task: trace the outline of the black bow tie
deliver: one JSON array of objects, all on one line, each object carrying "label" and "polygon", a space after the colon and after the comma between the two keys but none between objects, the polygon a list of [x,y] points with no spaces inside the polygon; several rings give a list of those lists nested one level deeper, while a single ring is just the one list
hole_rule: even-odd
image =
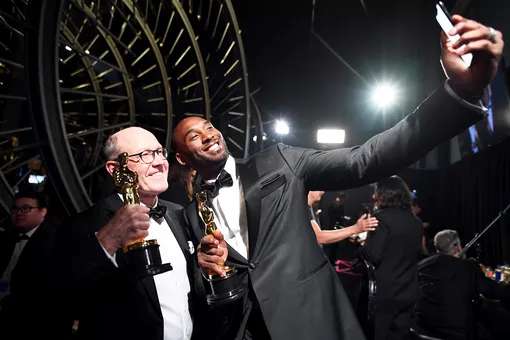
[{"label": "black bow tie", "polygon": [[231,176],[227,171],[223,169],[220,173],[220,174],[217,180],[213,183],[208,183],[204,184],[201,186],[201,190],[205,190],[209,192],[209,198],[214,198],[219,195],[219,190],[224,187],[230,187],[233,185],[233,181]]},{"label": "black bow tie", "polygon": [[156,207],[152,208],[150,208],[149,216],[153,218],[154,219],[160,219],[165,216],[167,208],[166,206],[159,204]]},{"label": "black bow tie", "polygon": [[15,240],[16,240],[16,244],[17,243],[23,240],[29,240],[30,237],[28,235],[24,234],[21,234],[17,235],[17,236]]}]

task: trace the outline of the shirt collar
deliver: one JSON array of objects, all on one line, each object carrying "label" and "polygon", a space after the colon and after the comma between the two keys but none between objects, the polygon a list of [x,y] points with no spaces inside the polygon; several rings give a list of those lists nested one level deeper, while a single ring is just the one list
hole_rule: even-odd
[{"label": "shirt collar", "polygon": [[[40,225],[36,227],[29,231],[23,234],[29,237],[30,238],[35,232],[39,227]],[[24,233],[19,234],[21,235]]]},{"label": "shirt collar", "polygon": [[[224,170],[229,174],[231,175],[232,179],[236,180],[237,176],[235,159],[231,156],[229,155],[224,167],[222,170]],[[221,171],[220,172],[217,176],[216,179],[208,180],[204,181],[207,183],[213,183],[219,178]]]}]

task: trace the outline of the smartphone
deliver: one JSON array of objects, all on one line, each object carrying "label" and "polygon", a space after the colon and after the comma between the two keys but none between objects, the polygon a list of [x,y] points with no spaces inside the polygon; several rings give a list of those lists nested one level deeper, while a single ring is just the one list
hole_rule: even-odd
[{"label": "smartphone", "polygon": [[[443,3],[440,0],[436,7],[436,19],[439,24],[445,33],[449,38],[453,42],[457,41],[461,36],[457,34],[453,36],[449,35],[448,33],[453,26],[453,22],[452,18],[450,14]],[[471,64],[473,56],[469,53],[461,56],[468,68]]]}]

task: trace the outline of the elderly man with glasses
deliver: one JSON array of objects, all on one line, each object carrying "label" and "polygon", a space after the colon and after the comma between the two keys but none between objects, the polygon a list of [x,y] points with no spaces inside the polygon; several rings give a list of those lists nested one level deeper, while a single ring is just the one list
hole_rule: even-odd
[{"label": "elderly man with glasses", "polygon": [[[44,311],[48,303],[47,296],[48,273],[56,232],[56,228],[44,221],[47,213],[48,198],[45,194],[29,190],[23,190],[15,195],[13,204],[11,208],[11,227],[0,233],[0,338],[4,338],[8,334],[16,333],[16,339],[29,338],[37,334],[32,332],[44,326],[46,322]],[[28,319],[33,327],[26,327]]]},{"label": "elderly man with glasses", "polygon": [[[127,152],[127,167],[137,175],[140,204],[123,204],[123,195],[116,193],[64,223],[57,239],[55,288],[64,304],[60,306],[66,313],[66,319],[73,321],[75,331],[79,339],[119,339],[190,340],[193,330],[190,309],[193,283],[194,263],[194,250],[187,231],[183,208],[178,205],[158,199],[158,195],[167,189],[168,164],[167,151],[150,131],[137,127],[130,127],[114,134],[107,139],[104,148],[106,170],[113,176],[115,170],[119,169],[118,156]],[[157,275],[141,278],[131,273],[123,248],[138,239],[157,239],[163,264],[169,262],[174,269]]]}]

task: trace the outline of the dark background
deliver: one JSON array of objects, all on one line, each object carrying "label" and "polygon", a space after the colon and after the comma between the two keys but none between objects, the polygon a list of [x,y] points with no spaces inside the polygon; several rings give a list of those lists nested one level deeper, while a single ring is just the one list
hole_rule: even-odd
[{"label": "dark background", "polygon": [[[435,0],[429,0],[364,0],[316,0],[314,29],[364,80],[360,78],[326,48],[312,33],[312,0],[262,0],[256,1],[234,0],[245,46],[252,90],[261,87],[255,97],[266,116],[266,121],[272,118],[285,118],[291,125],[291,134],[282,138],[283,142],[291,145],[321,148],[316,142],[316,129],[323,127],[335,127],[346,129],[345,146],[357,145],[393,125],[411,111],[445,79],[439,63],[439,38],[440,28],[435,19]],[[487,0],[472,1],[472,17],[496,28],[510,36],[510,26],[504,13],[510,13],[509,1]],[[383,111],[377,108],[371,101],[370,94],[374,84],[389,80],[400,89],[398,105]],[[270,136],[275,136],[272,126],[268,125],[264,127]],[[456,1],[443,1],[451,10]],[[505,54],[510,58],[508,47]]]}]

